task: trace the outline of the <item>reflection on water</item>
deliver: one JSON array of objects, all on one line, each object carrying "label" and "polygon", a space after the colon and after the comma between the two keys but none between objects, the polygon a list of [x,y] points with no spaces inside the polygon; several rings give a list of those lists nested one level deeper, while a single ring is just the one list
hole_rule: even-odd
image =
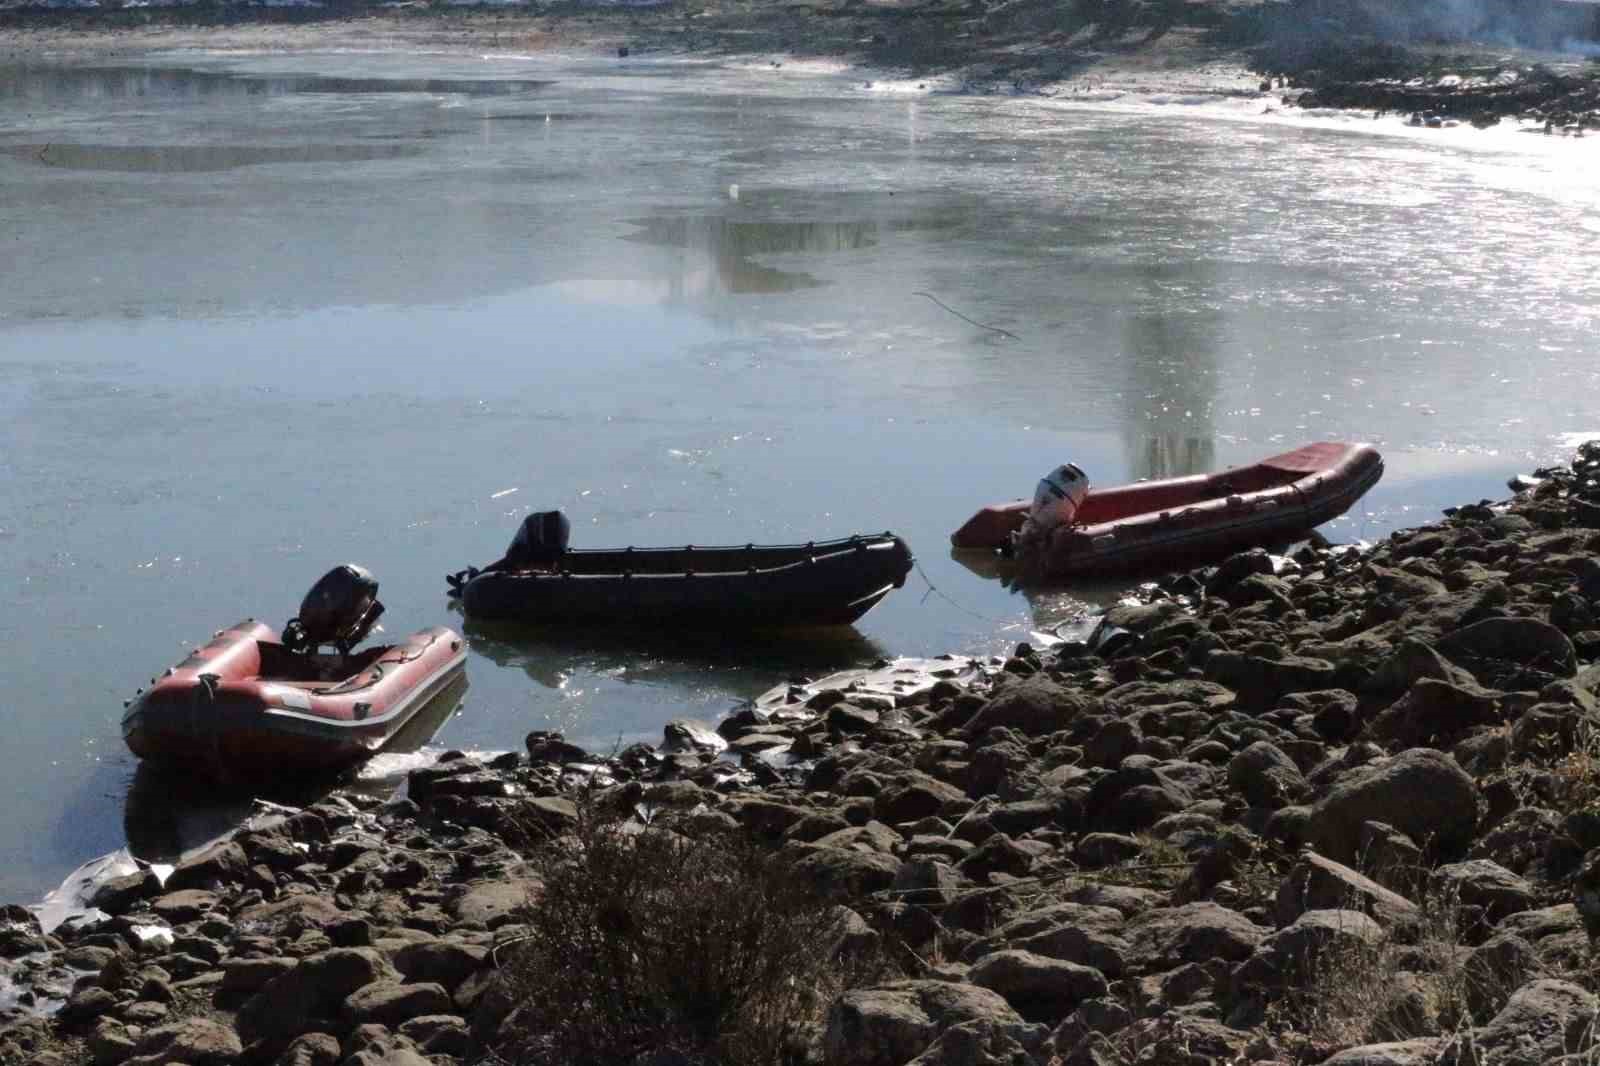
[{"label": "reflection on water", "polygon": [[712,672],[743,696],[755,696],[772,686],[774,678],[812,677],[859,666],[887,657],[883,648],[854,629],[832,629],[744,635],[732,641],[726,634],[620,628],[565,629],[468,620],[463,627],[474,651],[503,667],[515,667],[546,689],[563,689],[577,673],[604,674],[626,683],[690,689],[703,685]]},{"label": "reflection on water", "polygon": [[374,761],[395,768],[388,776],[370,774],[360,767],[332,777],[269,776],[231,788],[142,762],[136,768],[124,802],[124,829],[129,850],[134,857],[149,862],[173,862],[184,854],[236,828],[260,809],[258,801],[296,807],[314,804],[337,788],[352,789],[385,797],[397,787],[414,761],[389,760],[390,756],[422,750],[449,717],[460,709],[469,686],[464,673],[443,689],[408,721]]},{"label": "reflection on water", "polygon": [[268,97],[312,93],[375,94],[457,94],[473,96],[507,96],[540,90],[552,82],[539,80],[349,77],[309,75],[252,75],[178,68],[36,66],[0,66],[0,100],[13,99],[32,101],[87,101],[146,100],[177,103],[214,98]]},{"label": "reflection on water", "polygon": [[1113,605],[1126,595],[1135,581],[1122,574],[1099,579],[1093,576],[1082,577],[1063,582],[1040,585],[1023,584],[1019,579],[1019,571],[1014,561],[993,552],[964,549],[950,549],[950,558],[978,577],[994,582],[1021,595],[1027,604],[1032,626],[1039,631],[1052,632],[1061,626],[1076,623]]},{"label": "reflection on water", "polygon": [[1216,464],[1215,440],[1211,437],[1199,438],[1171,432],[1149,435],[1145,441],[1146,449],[1141,461],[1134,464],[1135,468],[1144,472],[1142,476],[1158,479],[1212,472]]},{"label": "reflection on water", "polygon": [[1216,463],[1214,411],[1218,385],[1218,354],[1225,322],[1212,305],[1216,286],[1207,262],[1186,264],[1179,278],[1164,265],[1142,264],[1139,270],[1140,291],[1134,309],[1124,318],[1123,342],[1131,370],[1131,385],[1124,393],[1128,408],[1123,423],[1128,465],[1136,478],[1159,479],[1211,472]]},{"label": "reflection on water", "polygon": [[131,146],[50,143],[19,146],[0,151],[0,153],[49,167],[78,170],[150,173],[193,173],[223,171],[246,166],[279,163],[317,164],[360,162],[416,156],[421,149],[408,145],[295,145],[273,146],[204,145]]},{"label": "reflection on water", "polygon": [[829,253],[867,249],[877,245],[877,223],[766,222],[734,221],[719,217],[653,218],[632,223],[639,228],[629,239],[653,245],[684,250],[710,257],[726,292],[738,294],[780,293],[818,286],[822,283],[810,274],[778,270],[751,261],[753,256],[789,253]]}]

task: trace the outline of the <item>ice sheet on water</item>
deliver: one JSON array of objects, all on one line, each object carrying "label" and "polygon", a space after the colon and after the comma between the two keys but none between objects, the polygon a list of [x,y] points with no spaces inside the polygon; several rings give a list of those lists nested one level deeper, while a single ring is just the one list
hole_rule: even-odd
[{"label": "ice sheet on water", "polygon": [[49,932],[71,917],[87,913],[90,909],[89,903],[100,886],[113,879],[137,872],[141,867],[125,847],[86,862],[68,875],[57,889],[48,894],[42,902],[31,907],[45,932]]}]

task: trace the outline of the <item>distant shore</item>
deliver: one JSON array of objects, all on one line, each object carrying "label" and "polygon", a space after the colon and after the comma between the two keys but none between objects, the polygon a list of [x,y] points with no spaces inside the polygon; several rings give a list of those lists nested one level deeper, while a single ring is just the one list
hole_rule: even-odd
[{"label": "distant shore", "polygon": [[1557,53],[1469,43],[1397,44],[1365,22],[1319,20],[1307,31],[1313,1],[1210,0],[1177,5],[1093,0],[1072,4],[1025,0],[1003,5],[982,0],[711,0],[703,5],[670,0],[650,5],[554,5],[542,7],[446,7],[423,3],[377,7],[274,8],[208,3],[177,7],[76,10],[53,8],[0,8],[0,55],[13,62],[198,50],[255,53],[366,51],[490,56],[558,53],[629,58],[696,57],[781,65],[788,61],[827,59],[872,78],[895,77],[925,81],[929,90],[1056,95],[1085,90],[1259,96],[1274,106],[1325,107],[1401,114],[1420,125],[1491,125],[1510,118],[1569,135],[1600,127],[1600,70],[1571,40]]}]

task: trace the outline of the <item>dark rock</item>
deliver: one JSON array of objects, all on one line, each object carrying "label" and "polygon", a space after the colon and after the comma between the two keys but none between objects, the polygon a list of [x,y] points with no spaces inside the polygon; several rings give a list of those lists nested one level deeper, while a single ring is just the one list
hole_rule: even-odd
[{"label": "dark rock", "polygon": [[243,996],[255,993],[277,978],[289,972],[299,964],[298,959],[279,957],[258,958],[231,958],[222,963],[223,977],[219,990],[224,995]]},{"label": "dark rock", "polygon": [[1105,833],[1088,833],[1080,838],[1074,848],[1074,857],[1081,866],[1087,869],[1098,869],[1135,858],[1143,852],[1144,846],[1137,838],[1123,834]]},{"label": "dark rock", "polygon": [[[1533,618],[1504,617],[1485,619],[1448,634],[1438,642],[1438,649],[1447,656],[1475,661],[1486,659],[1511,660],[1533,666],[1561,677],[1570,677],[1576,673],[1576,656],[1569,638],[1553,625]],[[1470,670],[1472,662],[1463,662]]]},{"label": "dark rock", "polygon": [[1367,688],[1370,692],[1399,694],[1409,691],[1419,680],[1430,679],[1461,687],[1475,686],[1476,682],[1471,673],[1452,663],[1430,645],[1418,639],[1404,639],[1394,650],[1391,655],[1382,662],[1368,679]]},{"label": "dark rock", "polygon": [[1542,966],[1538,954],[1528,941],[1512,933],[1502,933],[1494,936],[1471,951],[1463,962],[1461,974],[1469,1009],[1474,1017],[1487,1019],[1504,1007],[1511,993],[1536,974]]},{"label": "dark rock", "polygon": [[1500,695],[1482,688],[1475,683],[1460,685],[1430,678],[1418,679],[1402,698],[1380,714],[1371,724],[1371,736],[1381,743],[1401,747],[1446,746],[1473,728],[1497,724],[1502,718]]},{"label": "dark rock", "polygon": [[398,981],[398,972],[373,948],[335,948],[303,959],[297,967],[272,981],[241,1007],[236,1018],[239,1034],[250,1042],[260,1038],[286,1040],[306,1032],[317,1031],[320,1022],[339,1017],[344,1001],[356,991],[381,980]]},{"label": "dark rock", "polygon": [[1136,832],[1148,828],[1165,816],[1187,808],[1194,800],[1193,794],[1170,775],[1156,768],[1125,766],[1094,783],[1085,804],[1085,818],[1089,823],[1108,831]]},{"label": "dark rock", "polygon": [[981,883],[991,873],[996,871],[1019,877],[1027,876],[1039,854],[1049,849],[1032,841],[1017,841],[1002,833],[996,833],[959,862],[958,868],[967,876]]},{"label": "dark rock", "polygon": [[394,981],[381,980],[358,989],[343,1001],[343,1016],[354,1025],[376,1023],[395,1028],[408,1019],[424,1015],[448,1013],[453,1005],[445,988],[435,983],[402,984]]},{"label": "dark rock", "polygon": [[906,1066],[1034,1066],[1036,1060],[1008,1030],[1005,1025],[987,1021],[975,1021],[956,1024],[945,1030],[925,1051]]},{"label": "dark rock", "polygon": [[1554,811],[1535,807],[1519,807],[1480,838],[1467,855],[1473,859],[1494,859],[1513,872],[1523,876],[1532,876],[1544,871],[1559,840],[1565,840],[1562,817]]},{"label": "dark rock", "polygon": [[1447,1041],[1442,1037],[1424,1037],[1409,1040],[1366,1045],[1343,1050],[1324,1060],[1321,1066],[1438,1066],[1442,1049]]},{"label": "dark rock", "polygon": [[1026,1019],[1056,1024],[1084,999],[1105,995],[1108,990],[1106,979],[1098,970],[1063,960],[1037,955],[1025,950],[1008,949],[995,952],[980,959],[973,965],[968,979],[974,984],[997,992]]},{"label": "dark rock", "polygon": [[1566,981],[1546,979],[1530,982],[1513,993],[1503,1009],[1483,1027],[1474,1033],[1472,1042],[1483,1063],[1549,1063],[1562,1055],[1588,1052],[1595,1044],[1594,1020],[1600,1005],[1595,996],[1581,987]]},{"label": "dark rock", "polygon": [[694,719],[676,718],[666,723],[663,730],[663,741],[659,750],[666,753],[717,754],[727,748],[727,742],[713,729],[704,723]]},{"label": "dark rock", "polygon": [[1234,995],[1259,994],[1271,995],[1285,988],[1307,983],[1316,972],[1317,963],[1326,955],[1333,954],[1349,957],[1353,953],[1373,950],[1385,940],[1385,932],[1373,919],[1358,911],[1334,909],[1305,911],[1290,924],[1262,940],[1250,957],[1235,970],[1232,977]]},{"label": "dark rock", "polygon": [[326,1033],[309,1033],[294,1038],[274,1063],[274,1066],[334,1066],[341,1057],[340,1045],[336,1038]]},{"label": "dark rock", "polygon": [[965,725],[963,731],[968,737],[977,738],[991,728],[1002,727],[1014,729],[1026,736],[1044,736],[1067,727],[1085,707],[1082,698],[1042,674],[1010,682],[981,707]]},{"label": "dark rock", "polygon": [[1489,859],[1476,859],[1438,867],[1430,877],[1434,893],[1441,898],[1458,901],[1463,905],[1481,908],[1491,923],[1496,923],[1508,915],[1533,908],[1535,895],[1531,884]]},{"label": "dark rock", "polygon": [[1353,861],[1357,856],[1363,822],[1384,819],[1414,838],[1428,841],[1443,855],[1458,854],[1471,842],[1482,807],[1475,785],[1454,761],[1435,749],[1417,748],[1353,771],[1341,779],[1313,806],[1310,821],[1310,840],[1321,853],[1338,861]]},{"label": "dark rock", "polygon": [[1305,853],[1279,886],[1274,906],[1274,919],[1281,927],[1291,924],[1309,910],[1351,909],[1367,914],[1387,928],[1415,925],[1421,916],[1419,908],[1409,900],[1350,868],[1315,853]]},{"label": "dark rock", "polygon": [[1217,596],[1251,575],[1271,575],[1274,569],[1271,557],[1264,549],[1256,548],[1229,557],[1223,561],[1205,581],[1204,588],[1207,595]]},{"label": "dark rock", "polygon": [[823,1060],[828,1066],[902,1066],[927,1050],[944,1031],[969,1021],[992,1026],[1024,1047],[1038,1047],[1047,1030],[1027,1024],[998,994],[974,985],[922,979],[845,992],[828,1008],[821,1041]]},{"label": "dark rock", "polygon": [[221,1022],[201,1017],[194,1017],[146,1031],[138,1040],[136,1050],[138,1055],[152,1063],[183,1063],[198,1066],[233,1066],[244,1050],[238,1034]]},{"label": "dark rock", "polygon": [[450,1014],[416,1016],[400,1024],[398,1031],[401,1037],[413,1041],[421,1051],[429,1055],[446,1055],[459,1058],[466,1054],[470,1046],[468,1026],[462,1017]]},{"label": "dark rock", "polygon": [[795,875],[812,886],[825,898],[839,902],[847,902],[892,885],[901,862],[891,855],[879,852],[868,853],[840,848],[810,846],[794,865]]},{"label": "dark rock", "polygon": [[230,840],[214,845],[180,862],[166,879],[164,886],[166,894],[185,889],[209,889],[238,882],[243,878],[250,865],[242,847]]},{"label": "dark rock", "polygon": [[582,748],[566,742],[562,733],[551,731],[532,731],[525,737],[525,745],[530,763],[581,763],[588,762],[590,757]]},{"label": "dark rock", "polygon": [[84,1025],[112,1012],[117,1007],[117,999],[111,992],[97,986],[89,985],[76,990],[65,1002],[55,1015],[60,1025],[70,1029]]},{"label": "dark rock", "polygon": [[1258,741],[1234,756],[1228,766],[1228,783],[1253,806],[1276,809],[1291,804],[1305,795],[1309,787],[1298,766],[1278,747],[1267,741]]},{"label": "dark rock", "polygon": [[963,791],[920,772],[901,776],[875,798],[873,810],[875,818],[889,824],[908,822],[927,816],[940,814],[949,804],[965,804],[966,796]]},{"label": "dark rock", "polygon": [[1285,695],[1298,692],[1324,690],[1335,687],[1336,667],[1327,660],[1295,655],[1272,658],[1244,652],[1219,652],[1209,656],[1205,669],[1206,678],[1219,683],[1236,692],[1241,705],[1248,708],[1269,709]]},{"label": "dark rock", "polygon": [[162,885],[155,872],[147,868],[124,876],[108,879],[97,888],[90,900],[90,905],[113,915],[121,915],[138,902],[155,897],[162,891]]},{"label": "dark rock", "polygon": [[1128,923],[1125,934],[1130,946],[1128,962],[1138,972],[1152,972],[1168,969],[1186,962],[1202,962],[1215,958],[1240,961],[1249,956],[1269,932],[1238,913],[1209,902],[1197,902],[1173,908],[1157,908],[1140,915]]},{"label": "dark rock", "polygon": [[418,942],[407,945],[393,954],[392,959],[394,965],[407,982],[436,983],[452,991],[471,975],[486,965],[490,951],[485,947],[448,940]]}]

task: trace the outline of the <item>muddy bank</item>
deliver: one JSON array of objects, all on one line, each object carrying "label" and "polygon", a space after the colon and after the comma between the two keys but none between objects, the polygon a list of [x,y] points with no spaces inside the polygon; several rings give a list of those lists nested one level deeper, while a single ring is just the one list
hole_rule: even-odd
[{"label": "muddy bank", "polygon": [[1256,550],[1166,581],[1108,613],[1091,636],[989,662],[954,659],[885,665],[873,674],[781,688],[717,724],[671,722],[662,741],[596,757],[547,732],[530,734],[523,751],[483,759],[458,755],[412,773],[404,799],[338,795],[306,808],[267,811],[234,836],[167,869],[134,868],[95,887],[92,911],[48,931],[17,906],[0,914],[0,950],[9,978],[0,1061],[46,1063],[489,1062],[512,1022],[500,953],[514,952],[539,890],[528,855],[576,824],[576,789],[641,832],[734,833],[758,842],[845,915],[837,951],[877,944],[900,972],[832,998],[809,1033],[809,1060],[836,1066],[1148,1062],[1257,1063],[1575,1062],[1591,1052],[1600,1005],[1589,960],[1600,830],[1600,446],[1501,505],[1475,502],[1369,549],[1307,547],[1285,561]]}]

